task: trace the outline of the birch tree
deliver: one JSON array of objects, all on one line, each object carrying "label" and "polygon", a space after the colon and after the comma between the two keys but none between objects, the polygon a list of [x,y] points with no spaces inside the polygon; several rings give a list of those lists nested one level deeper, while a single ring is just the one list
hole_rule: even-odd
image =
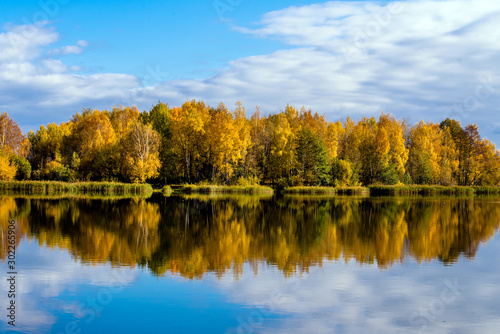
[{"label": "birch tree", "polygon": [[142,124],[137,122],[132,128],[125,140],[124,146],[125,150],[125,168],[126,174],[130,181],[143,183],[149,178],[157,177],[159,173],[160,163],[159,154],[160,138],[159,134],[153,130],[151,126]]}]

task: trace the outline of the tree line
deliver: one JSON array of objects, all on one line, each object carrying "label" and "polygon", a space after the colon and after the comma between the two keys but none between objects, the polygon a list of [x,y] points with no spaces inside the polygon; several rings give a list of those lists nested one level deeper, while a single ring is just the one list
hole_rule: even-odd
[{"label": "tree line", "polygon": [[270,184],[280,186],[345,186],[379,184],[421,184],[479,186],[495,186],[500,184],[500,155],[494,144],[481,137],[475,124],[469,124],[463,128],[457,120],[447,119],[440,123],[422,122],[412,125],[389,114],[382,113],[377,119],[364,117],[356,122],[349,117],[343,122],[327,121],[325,117],[304,108],[298,110],[289,105],[279,113],[263,116],[258,107],[249,119],[240,101],[232,112],[221,102],[215,109],[201,101],[191,100],[178,107],[172,107],[160,102],[150,110],[141,112],[135,107],[114,107],[111,112],[87,109],[74,115],[68,123],[42,125],[36,132],[30,131],[24,136],[17,123],[5,113],[0,116],[0,180],[120,181],[125,182],[180,183],[212,183],[232,185]]}]

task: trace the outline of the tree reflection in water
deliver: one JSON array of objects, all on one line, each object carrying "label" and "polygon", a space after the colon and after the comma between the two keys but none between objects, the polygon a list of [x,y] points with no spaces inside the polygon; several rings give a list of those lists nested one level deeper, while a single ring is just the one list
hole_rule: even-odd
[{"label": "tree reflection in water", "polygon": [[379,198],[286,196],[282,197],[235,196],[176,196],[145,199],[40,199],[0,197],[0,258],[5,260],[7,252],[7,229],[9,219],[17,219],[18,242],[23,238],[35,239],[39,244],[68,250],[76,260],[93,264],[109,262],[117,266],[145,266],[157,276],[169,272],[188,278],[199,278],[209,271],[220,277],[230,270],[238,277],[242,272],[244,263],[249,263],[255,272],[261,262],[276,266],[287,276],[306,271],[312,266],[321,266],[325,260],[355,261],[362,264],[377,264],[382,270],[402,261],[409,256],[420,262],[435,260],[448,264],[456,262],[461,255],[473,259],[480,244],[487,241],[498,231],[500,219],[500,207],[493,198],[459,198],[447,197],[435,198],[399,197]]}]

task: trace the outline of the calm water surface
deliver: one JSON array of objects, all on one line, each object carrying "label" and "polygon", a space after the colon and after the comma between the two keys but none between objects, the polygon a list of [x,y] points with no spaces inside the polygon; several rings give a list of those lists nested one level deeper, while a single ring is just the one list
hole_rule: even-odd
[{"label": "calm water surface", "polygon": [[[0,332],[45,333],[448,333],[497,333],[500,326],[500,242],[496,236],[500,221],[500,198],[437,198],[277,197],[233,196],[220,197],[200,196],[169,197],[155,196],[149,199],[45,199],[0,197],[0,263],[2,279],[0,286]],[[7,229],[9,219],[16,219],[17,252],[16,257],[16,328],[7,325]]]}]

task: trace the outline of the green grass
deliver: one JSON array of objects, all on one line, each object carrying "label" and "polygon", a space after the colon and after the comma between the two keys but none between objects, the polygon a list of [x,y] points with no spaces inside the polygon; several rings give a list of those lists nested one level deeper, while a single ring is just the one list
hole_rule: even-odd
[{"label": "green grass", "polygon": [[192,193],[209,194],[224,193],[247,194],[273,194],[274,190],[272,188],[258,185],[254,186],[229,186],[207,185],[184,185],[180,190],[180,192],[189,194]]},{"label": "green grass", "polygon": [[349,187],[325,187],[303,186],[299,186],[295,187],[287,187],[280,191],[284,194],[296,194],[333,195],[352,195],[357,194],[368,193],[368,188],[355,186]]},{"label": "green grass", "polygon": [[450,195],[487,195],[500,194],[500,187],[476,187],[454,186],[418,185],[396,186],[374,185],[369,187],[371,195],[398,195],[402,194],[417,195],[427,195],[429,194],[433,195],[437,194]]},{"label": "green grass", "polygon": [[0,181],[0,193],[12,195],[81,195],[131,196],[139,195],[144,196],[150,195],[153,191],[151,185],[147,184],[133,184],[106,182],[80,182],[72,183],[53,181]]}]

